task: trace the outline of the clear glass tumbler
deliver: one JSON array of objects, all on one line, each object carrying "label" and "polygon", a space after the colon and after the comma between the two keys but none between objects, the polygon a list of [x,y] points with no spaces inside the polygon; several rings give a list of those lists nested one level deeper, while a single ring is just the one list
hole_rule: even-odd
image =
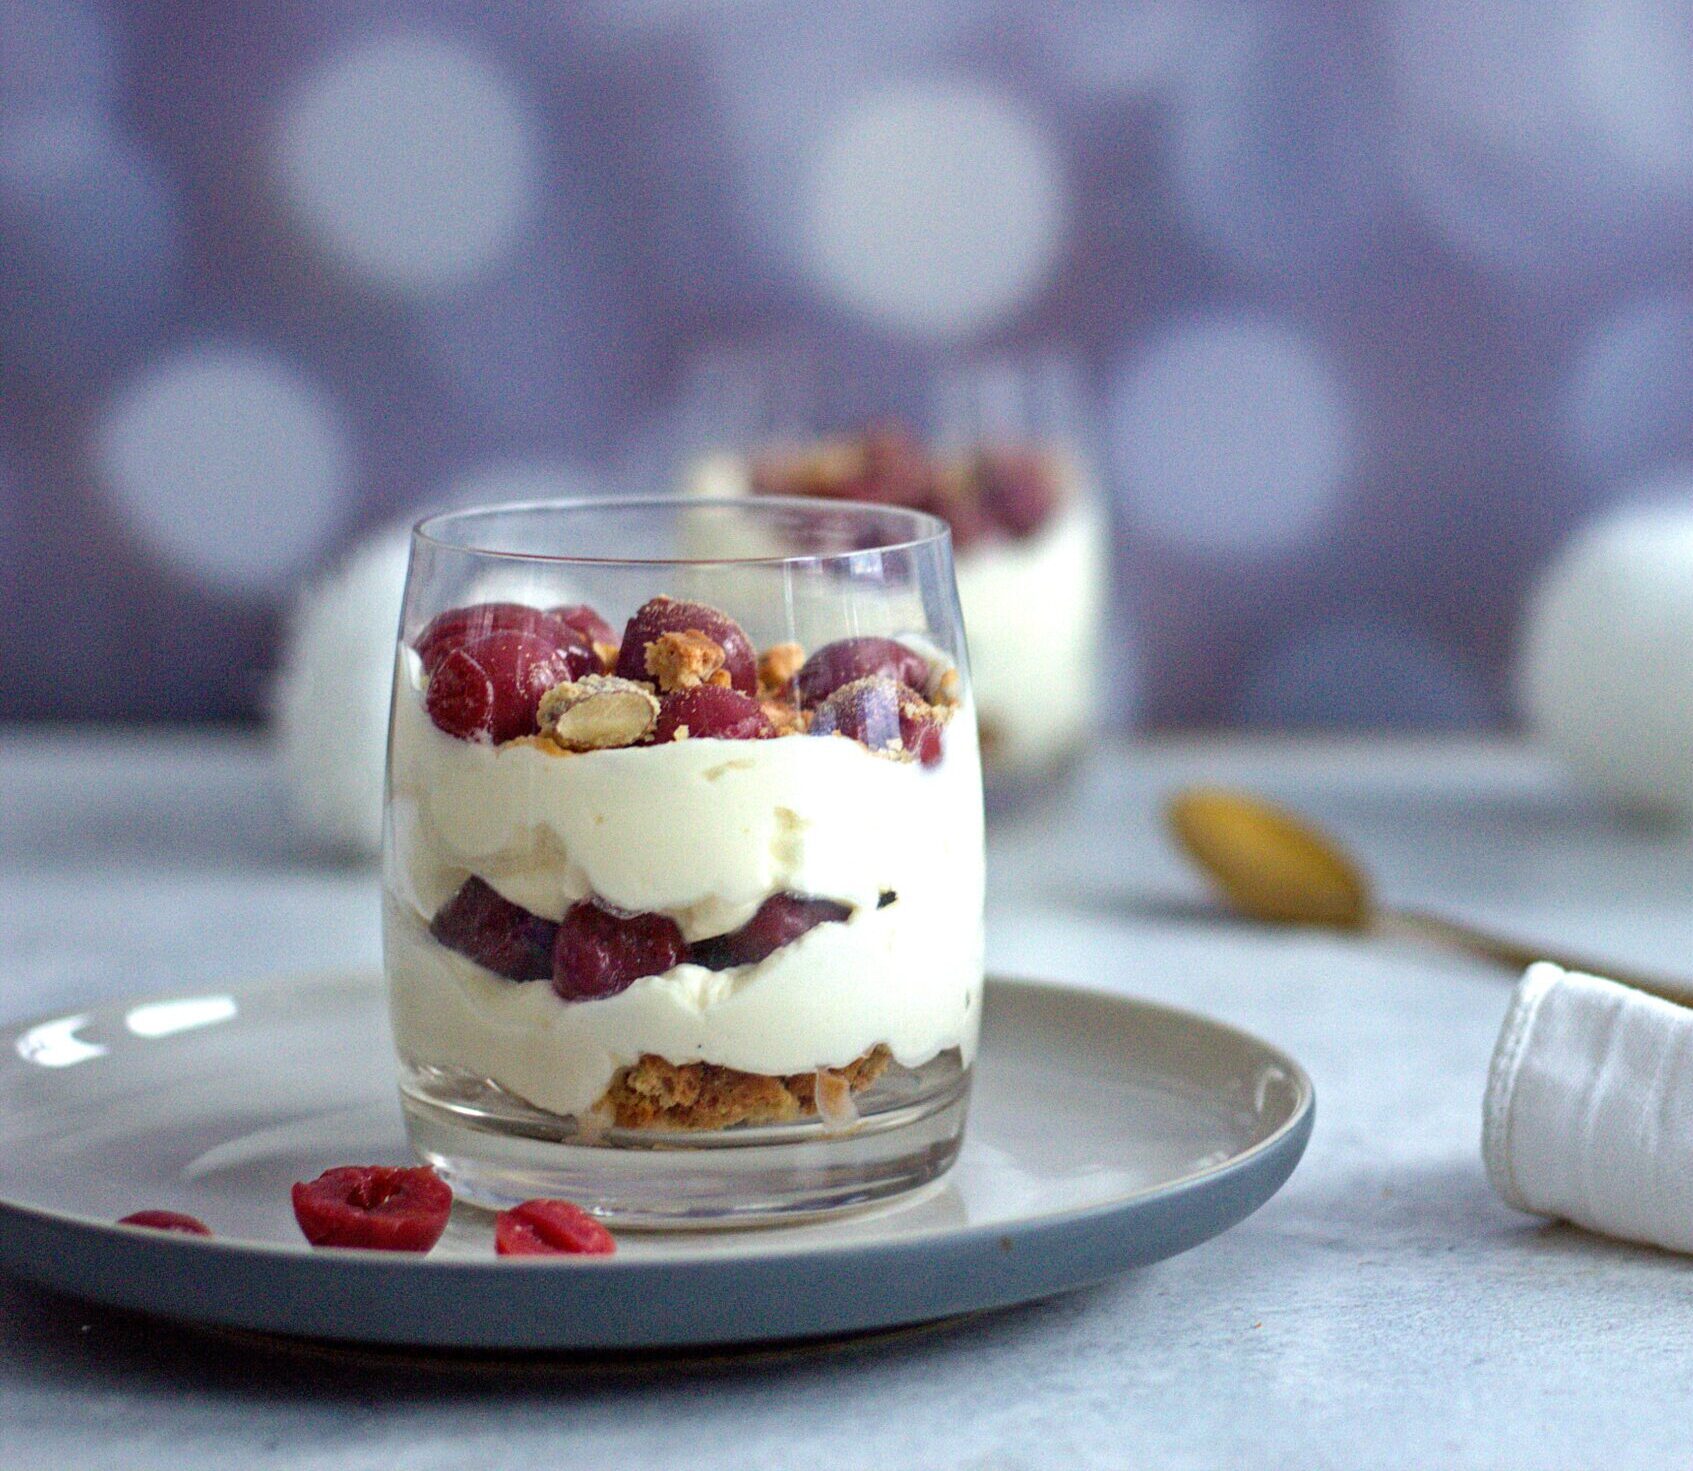
[{"label": "clear glass tumbler", "polygon": [[959,1150],[982,1001],[983,816],[980,759],[948,529],[926,513],[833,501],[671,498],[490,507],[435,517],[416,527],[396,663],[387,796],[384,946],[404,1109],[413,1146],[466,1197],[491,1206],[556,1194],[628,1225],[695,1225],[828,1211],[887,1197],[939,1176]]}]

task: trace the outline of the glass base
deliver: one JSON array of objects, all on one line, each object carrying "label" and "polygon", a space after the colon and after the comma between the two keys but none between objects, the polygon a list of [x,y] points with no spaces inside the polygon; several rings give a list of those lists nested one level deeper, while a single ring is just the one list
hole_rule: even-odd
[{"label": "glass base", "polygon": [[958,1156],[970,1081],[955,1050],[917,1069],[892,1068],[854,1100],[859,1120],[845,1130],[816,1119],[713,1130],[665,1130],[595,1127],[538,1110],[482,1079],[421,1066],[402,1070],[401,1098],[410,1140],[419,1157],[436,1168],[461,1198],[496,1210],[538,1197],[569,1198],[614,1226],[683,1229],[784,1222],[853,1209],[910,1191],[942,1175]]}]

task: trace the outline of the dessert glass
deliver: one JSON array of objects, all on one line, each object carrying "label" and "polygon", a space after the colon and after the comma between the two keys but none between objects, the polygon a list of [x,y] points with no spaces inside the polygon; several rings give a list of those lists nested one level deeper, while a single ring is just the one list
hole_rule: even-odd
[{"label": "dessert glass", "polygon": [[709,497],[774,494],[864,500],[928,511],[951,523],[961,602],[971,651],[981,744],[990,797],[1017,796],[1080,753],[1097,718],[1101,630],[1108,582],[1109,528],[1092,454],[1092,420],[1080,374],[1062,357],[964,359],[937,364],[892,392],[804,351],[758,353],[720,363],[689,406],[679,453],[683,488]]},{"label": "dessert glass", "polygon": [[787,499],[666,498],[498,506],[433,517],[415,528],[396,663],[385,823],[384,952],[405,1119],[414,1148],[465,1196],[488,1206],[559,1195],[628,1225],[697,1225],[828,1211],[887,1197],[939,1176],[960,1147],[982,998],[983,819],[979,753],[947,526],[932,516],[897,508]]}]

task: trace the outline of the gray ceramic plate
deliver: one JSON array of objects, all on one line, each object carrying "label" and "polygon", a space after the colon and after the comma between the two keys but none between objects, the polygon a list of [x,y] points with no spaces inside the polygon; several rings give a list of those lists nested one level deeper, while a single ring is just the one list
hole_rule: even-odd
[{"label": "gray ceramic plate", "polygon": [[[894,1326],[1051,1295],[1184,1250],[1239,1222],[1279,1189],[1303,1153],[1314,1115],[1311,1083],[1295,1062],[1252,1037],[1198,1016],[1109,994],[1021,981],[991,980],[967,1145],[949,1176],[904,1201],[825,1222],[756,1230],[623,1236],[613,1259],[499,1260],[492,1252],[491,1216],[463,1206],[429,1257],[309,1249],[292,1219],[288,1186],[337,1164],[404,1160],[407,1152],[389,1073],[385,1005],[373,976],[326,976],[85,1012],[12,1031],[0,1060],[0,1266],[40,1283],[108,1304],[212,1324],[339,1340],[455,1348],[636,1348],[797,1338]],[[218,1235],[211,1241],[106,1224],[147,1206],[198,1214]]]}]

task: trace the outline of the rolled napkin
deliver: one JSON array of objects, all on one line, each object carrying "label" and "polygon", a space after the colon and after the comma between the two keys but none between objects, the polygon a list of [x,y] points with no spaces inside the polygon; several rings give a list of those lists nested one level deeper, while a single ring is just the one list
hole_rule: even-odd
[{"label": "rolled napkin", "polygon": [[1484,1107],[1483,1156],[1489,1181],[1504,1200],[1523,1211],[1567,1220],[1597,1232],[1682,1252],[1693,1251],[1693,1010],[1607,980],[1542,962],[1530,967],[1516,988],[1492,1058]]}]

